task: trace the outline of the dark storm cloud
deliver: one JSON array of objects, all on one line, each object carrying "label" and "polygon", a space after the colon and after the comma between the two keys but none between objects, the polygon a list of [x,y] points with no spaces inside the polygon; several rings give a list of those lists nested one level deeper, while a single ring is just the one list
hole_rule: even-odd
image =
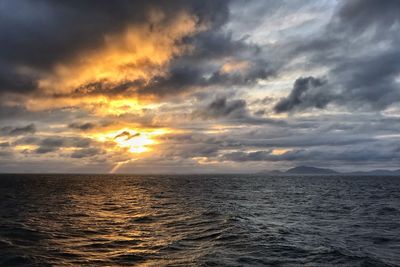
[{"label": "dark storm cloud", "polygon": [[12,136],[16,136],[29,134],[33,134],[36,132],[36,128],[34,124],[33,123],[28,125],[19,127],[14,127],[8,126],[0,128],[0,133],[1,135]]},{"label": "dark storm cloud", "polygon": [[213,20],[219,23],[227,13],[226,1],[220,1],[216,3],[209,1],[198,3],[194,1],[176,1],[168,3],[164,1],[137,1],[121,0],[113,1],[101,0],[97,1],[85,0],[77,2],[67,1],[35,1],[23,0],[18,2],[10,1],[1,1],[1,24],[0,28],[2,45],[1,58],[7,62],[18,62],[34,66],[49,67],[61,60],[66,59],[77,51],[86,48],[96,47],[104,42],[104,34],[113,33],[123,30],[130,23],[139,23],[148,21],[147,12],[154,8],[159,8],[171,16],[185,9],[200,17],[198,18],[206,21]]},{"label": "dark storm cloud", "polygon": [[311,62],[317,66],[328,67],[328,74],[329,86],[322,86],[315,89],[312,97],[303,94],[307,101],[287,101],[275,107],[277,112],[283,112],[290,111],[290,103],[303,102],[295,105],[300,110],[314,107],[323,108],[330,102],[340,106],[346,106],[351,109],[363,109],[382,110],[397,102],[400,97],[400,92],[398,78],[400,71],[400,37],[398,33],[400,29],[400,2],[395,0],[381,1],[366,0],[341,1],[337,11],[324,31],[310,39],[298,40],[295,46],[294,53],[298,55],[304,53],[309,55]]},{"label": "dark storm cloud", "polygon": [[299,107],[315,107],[320,109],[325,107],[329,103],[329,98],[325,95],[323,95],[318,92],[316,93],[312,91],[314,88],[318,88],[326,84],[326,81],[318,78],[310,77],[305,77],[307,78],[299,77],[295,82],[292,90],[288,97],[281,100],[275,105],[274,109],[276,113],[286,112],[290,111]]},{"label": "dark storm cloud", "polygon": [[81,51],[99,47],[104,45],[106,35],[110,33],[114,34],[125,30],[128,25],[148,23],[151,28],[148,16],[148,10],[161,9],[166,15],[166,20],[174,19],[175,15],[182,11],[186,11],[198,17],[198,23],[208,23],[214,27],[218,27],[224,23],[228,16],[227,1],[175,1],[171,2],[163,1],[131,1],[125,0],[111,1],[105,0],[93,1],[89,0],[77,1],[49,1],[45,0],[35,1],[26,0],[18,1],[11,1],[1,0],[0,8],[0,91],[24,92],[34,90],[37,84],[37,78],[27,73],[21,69],[32,69],[38,72],[51,70],[56,64],[67,61]]}]

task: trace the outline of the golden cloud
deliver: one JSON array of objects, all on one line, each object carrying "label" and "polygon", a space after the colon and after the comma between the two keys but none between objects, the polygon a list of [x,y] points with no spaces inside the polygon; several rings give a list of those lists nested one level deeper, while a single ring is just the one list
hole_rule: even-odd
[{"label": "golden cloud", "polygon": [[55,66],[52,73],[44,74],[39,81],[39,86],[42,91],[49,94],[67,94],[72,92],[78,88],[87,84],[98,82],[103,82],[111,84],[117,84],[126,81],[130,81],[139,79],[147,81],[156,75],[163,75],[166,71],[166,67],[169,61],[175,56],[181,54],[191,48],[181,43],[182,38],[195,33],[197,29],[197,18],[185,12],[181,12],[172,19],[166,17],[162,11],[158,10],[154,10],[148,14],[148,22],[145,24],[136,24],[127,26],[125,30],[121,33],[111,34],[104,36],[103,46],[89,51],[82,51],[68,62],[62,62]]}]

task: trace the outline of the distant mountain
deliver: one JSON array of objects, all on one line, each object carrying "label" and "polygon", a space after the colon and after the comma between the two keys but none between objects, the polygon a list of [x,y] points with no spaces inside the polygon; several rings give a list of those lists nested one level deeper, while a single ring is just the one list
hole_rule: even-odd
[{"label": "distant mountain", "polygon": [[307,166],[299,166],[292,168],[285,171],[276,170],[268,171],[263,171],[259,172],[260,174],[281,175],[293,175],[297,174],[306,175],[349,175],[372,176],[400,176],[400,169],[396,170],[382,170],[380,169],[368,171],[345,172],[338,172],[330,169]]},{"label": "distant mountain", "polygon": [[306,166],[297,166],[286,171],[285,173],[288,174],[339,174],[339,172],[333,171],[335,170],[321,168]]}]

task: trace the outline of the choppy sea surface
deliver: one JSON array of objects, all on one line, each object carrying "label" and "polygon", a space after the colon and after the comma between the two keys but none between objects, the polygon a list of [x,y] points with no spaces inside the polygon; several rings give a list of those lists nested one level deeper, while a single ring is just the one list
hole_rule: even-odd
[{"label": "choppy sea surface", "polygon": [[113,175],[7,175],[0,175],[0,266],[214,266],[400,266],[400,177],[342,177],[338,176],[310,177],[281,177],[242,175],[145,176]]}]

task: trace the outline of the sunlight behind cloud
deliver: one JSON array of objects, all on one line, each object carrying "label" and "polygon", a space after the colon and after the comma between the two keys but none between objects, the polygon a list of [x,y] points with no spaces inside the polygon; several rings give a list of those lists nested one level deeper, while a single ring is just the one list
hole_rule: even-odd
[{"label": "sunlight behind cloud", "polygon": [[44,76],[39,82],[39,87],[49,93],[67,93],[72,92],[77,89],[85,93],[89,93],[90,91],[97,90],[96,86],[85,88],[88,84],[101,82],[113,87],[127,81],[142,80],[146,81],[156,75],[163,75],[166,65],[173,57],[186,51],[191,48],[180,43],[181,39],[195,33],[197,20],[195,16],[182,12],[172,19],[166,17],[164,13],[160,11],[155,11],[148,14],[149,18],[150,24],[135,25],[135,24],[127,26],[126,30],[121,33],[111,34],[104,36],[103,46],[96,49],[84,51],[68,62],[56,65],[52,73]]},{"label": "sunlight behind cloud", "polygon": [[130,153],[142,153],[148,151],[148,146],[149,146],[155,143],[155,141],[148,136],[146,135],[141,134],[137,133],[139,134],[135,134],[131,137],[128,137],[120,136],[114,139],[117,142],[119,146],[128,148]]},{"label": "sunlight behind cloud", "polygon": [[165,134],[171,131],[170,130],[164,129],[159,129],[155,130],[149,129],[129,129],[125,128],[118,131],[114,131],[105,133],[96,134],[94,137],[99,141],[104,143],[108,142],[115,143],[119,148],[123,148],[127,149],[131,153],[138,154],[151,151],[153,146],[159,144],[157,137]]}]

